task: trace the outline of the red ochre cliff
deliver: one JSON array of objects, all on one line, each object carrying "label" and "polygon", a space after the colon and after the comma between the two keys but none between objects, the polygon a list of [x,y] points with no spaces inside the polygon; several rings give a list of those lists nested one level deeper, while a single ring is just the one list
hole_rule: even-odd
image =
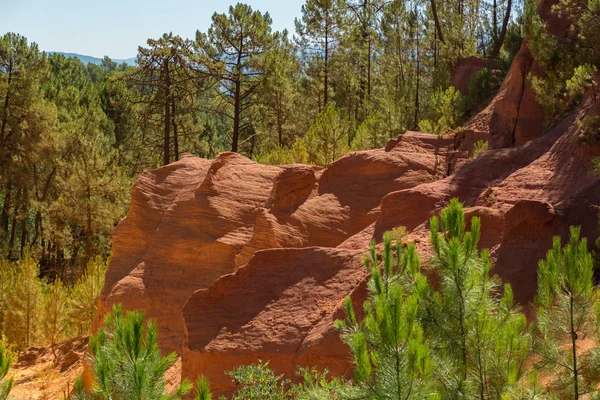
[{"label": "red ochre cliff", "polygon": [[[456,196],[465,204],[467,215],[482,217],[482,246],[490,249],[495,262],[494,272],[513,285],[516,298],[524,304],[532,300],[536,285],[537,260],[544,257],[554,235],[566,235],[569,225],[582,225],[582,234],[593,242],[599,233],[597,216],[600,203],[600,178],[589,173],[593,158],[600,156],[600,146],[581,143],[578,119],[600,114],[600,103],[590,90],[576,109],[547,130],[543,111],[527,81],[527,75],[542,73],[524,43],[499,91],[489,106],[454,133],[441,137],[412,131],[389,141],[385,149],[349,153],[324,169],[305,165],[264,166],[236,153],[223,153],[211,161],[188,155],[168,166],[141,174],[133,188],[130,214],[118,225],[113,239],[114,255],[107,274],[95,329],[114,303],[122,303],[126,309],[144,309],[149,317],[158,321],[161,347],[165,352],[176,350],[181,357],[181,376],[193,380],[201,373],[209,378],[216,395],[232,393],[233,382],[224,372],[241,365],[268,359],[276,372],[291,375],[298,364],[329,369],[332,375],[350,375],[352,366],[351,356],[332,325],[335,320],[344,317],[342,301],[349,294],[358,306],[365,298],[366,271],[361,261],[371,239],[381,240],[384,231],[404,225],[427,265],[428,247],[428,220]],[[471,158],[472,145],[479,140],[488,141],[490,150]],[[557,22],[553,34],[564,34]],[[472,75],[472,68],[461,64],[461,69]]]}]

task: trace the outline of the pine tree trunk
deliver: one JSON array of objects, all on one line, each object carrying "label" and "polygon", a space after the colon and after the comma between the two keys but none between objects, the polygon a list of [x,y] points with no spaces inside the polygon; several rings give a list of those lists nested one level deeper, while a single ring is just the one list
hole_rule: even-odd
[{"label": "pine tree trunk", "polygon": [[34,231],[34,236],[31,241],[32,246],[35,246],[42,233],[42,216],[40,211],[38,210],[36,213]]},{"label": "pine tree trunk", "polygon": [[284,113],[280,110],[278,110],[277,117],[277,123],[278,137],[278,141],[279,147],[283,147],[283,126],[281,115]]},{"label": "pine tree trunk", "polygon": [[578,338],[577,333],[575,330],[574,315],[574,299],[572,294],[570,297],[570,320],[572,352],[573,364],[572,370],[573,372],[574,398],[574,400],[579,400],[578,376],[577,355],[577,351],[576,342]]},{"label": "pine tree trunk", "polygon": [[13,70],[12,58],[7,68],[6,74],[8,75],[6,94],[5,94],[2,119],[0,127],[0,166],[4,165],[4,153],[6,146],[5,142],[6,138],[6,128],[8,120],[8,109],[10,102],[10,93]]},{"label": "pine tree trunk", "polygon": [[171,117],[172,117],[173,132],[174,146],[174,151],[175,161],[179,160],[179,152],[178,137],[178,133],[176,121],[176,114],[175,101],[174,96],[172,96],[171,105],[172,113]]},{"label": "pine tree trunk", "polygon": [[29,209],[28,208],[28,192],[26,189],[24,192],[23,199],[22,203],[23,215],[21,222],[21,231],[20,252],[20,256],[22,259],[27,243],[28,231],[27,226]]},{"label": "pine tree trunk", "polygon": [[168,59],[165,59],[163,64],[162,73],[163,71],[164,97],[163,101],[164,103],[164,127],[163,150],[163,165],[168,165],[170,162],[170,122],[171,118],[170,115],[170,81],[169,74]]},{"label": "pine tree trunk", "polygon": [[238,52],[237,56],[235,85],[234,98],[233,138],[232,139],[232,152],[238,152],[238,147],[240,130],[241,116],[241,81],[242,67],[243,41],[243,36],[244,35],[240,34],[240,40]]},{"label": "pine tree trunk", "polygon": [[510,20],[510,16],[512,8],[512,0],[507,0],[507,8],[506,12],[504,16],[502,28],[499,36],[496,42],[493,50],[492,57],[498,57],[499,54],[505,40],[506,35],[508,26]]},{"label": "pine tree trunk", "polygon": [[329,55],[329,10],[330,9],[326,8],[325,23],[325,40],[324,47],[325,45],[324,52],[324,100],[323,105],[324,103],[324,110],[328,104],[328,77],[329,69],[328,71]]},{"label": "pine tree trunk", "polygon": [[498,39],[498,30],[497,15],[498,9],[497,4],[497,0],[493,0],[493,4],[492,23],[492,37],[494,44],[494,48],[496,47],[496,43]]},{"label": "pine tree trunk", "polygon": [[234,112],[233,127],[232,150],[234,152],[238,152],[238,148],[240,124],[240,113],[241,103],[240,98],[241,88],[241,84],[238,77],[235,83]]},{"label": "pine tree trunk", "polygon": [[86,221],[86,252],[85,256],[84,265],[86,265],[90,260],[92,256],[93,244],[92,240],[93,238],[92,213],[91,200],[91,190],[89,184],[86,192],[87,198]]},{"label": "pine tree trunk", "polygon": [[436,30],[439,40],[441,43],[445,43],[438,16],[437,11],[435,0],[431,0],[431,7],[434,20],[434,22]]},{"label": "pine tree trunk", "polygon": [[[16,235],[17,217],[19,209],[19,205],[20,204],[16,203],[13,207],[12,224],[11,228],[11,232],[8,244],[8,256],[9,260],[13,260],[13,252],[15,239]],[[22,196],[23,191],[21,189],[21,198]]]},{"label": "pine tree trunk", "polygon": [[419,42],[418,19],[418,13],[415,13],[417,20],[415,24],[416,28],[416,59],[417,63],[416,78],[415,104],[414,117],[414,129],[416,130],[418,129],[419,101],[420,79],[420,53]]},{"label": "pine tree trunk", "polygon": [[9,219],[9,215],[11,203],[12,186],[12,182],[10,180],[7,185],[2,212],[0,220],[0,227],[4,232],[8,233]]}]

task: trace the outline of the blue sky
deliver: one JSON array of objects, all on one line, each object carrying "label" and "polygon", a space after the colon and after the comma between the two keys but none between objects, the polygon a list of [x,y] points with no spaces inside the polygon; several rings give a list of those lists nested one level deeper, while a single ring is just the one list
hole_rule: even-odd
[{"label": "blue sky", "polygon": [[[148,38],[157,38],[167,31],[184,37],[193,38],[197,29],[204,31],[208,28],[212,14],[216,11],[220,13],[226,12],[229,6],[238,2],[227,0],[89,0],[0,0],[0,35],[10,31],[19,33],[38,44],[42,50],[79,53],[96,57],[107,55],[114,59],[136,57],[138,45],[144,45]],[[298,17],[304,0],[244,0],[254,9],[270,13],[275,31],[287,28],[293,34],[294,18]]]}]

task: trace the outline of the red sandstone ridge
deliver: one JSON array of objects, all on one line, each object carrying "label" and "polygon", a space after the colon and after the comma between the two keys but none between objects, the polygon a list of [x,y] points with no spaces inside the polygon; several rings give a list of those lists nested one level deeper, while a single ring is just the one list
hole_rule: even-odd
[{"label": "red sandstone ridge", "polygon": [[[342,299],[349,294],[358,306],[365,298],[366,273],[360,259],[372,237],[379,241],[384,231],[404,225],[426,263],[428,255],[428,220],[456,196],[467,205],[467,217],[481,216],[483,226],[481,245],[491,249],[497,274],[513,285],[517,299],[527,305],[534,295],[537,262],[550,246],[552,235],[566,235],[569,225],[581,225],[583,235],[594,240],[598,235],[597,208],[600,204],[600,178],[589,174],[592,159],[600,155],[600,146],[582,144],[579,119],[600,114],[600,99],[588,92],[579,107],[547,131],[542,110],[527,83],[527,75],[538,67],[524,44],[494,100],[461,131],[442,137],[411,131],[389,141],[384,149],[350,153],[323,169],[304,165],[263,166],[235,153],[221,153],[214,161],[188,156],[168,166],[142,174],[133,189],[131,209],[114,234],[114,254],[103,291],[97,321],[118,301],[127,309],[142,308],[159,323],[161,348],[180,353],[182,376],[193,380],[200,374],[208,376],[217,395],[231,393],[234,387],[225,372],[239,365],[269,359],[276,372],[291,375],[297,365],[316,365],[338,375],[349,375],[352,366],[349,354],[333,327],[333,320],[343,318]],[[474,141],[482,139],[490,142],[492,149],[473,159],[470,153]]]},{"label": "red sandstone ridge", "polygon": [[326,169],[301,165],[263,166],[235,153],[222,153],[213,161],[187,156],[174,164],[141,174],[133,190],[130,213],[119,225],[114,235],[114,253],[101,298],[97,322],[116,303],[122,303],[126,309],[144,309],[149,317],[159,321],[161,347],[166,351],[181,351],[184,324],[181,311],[186,301],[196,290],[209,287],[220,276],[233,272],[246,263],[256,251],[270,248],[320,246],[334,247],[371,224],[378,218],[380,200],[389,193],[439,179],[445,175],[445,156],[452,142],[425,134],[407,134],[391,151],[379,150],[352,153],[333,163]]},{"label": "red sandstone ridge", "polygon": [[[537,264],[551,245],[552,235],[566,235],[569,225],[581,225],[583,234],[591,240],[598,236],[596,207],[600,204],[600,178],[589,175],[592,158],[600,155],[600,146],[581,144],[578,119],[600,113],[600,101],[588,93],[580,107],[546,134],[521,146],[489,151],[477,158],[468,160],[450,176],[392,192],[384,197],[374,222],[333,249],[329,246],[257,251],[236,273],[221,277],[209,288],[195,291],[183,309],[186,330],[182,360],[183,376],[190,379],[202,373],[211,379],[217,394],[229,394],[233,389],[231,381],[224,373],[238,365],[269,359],[277,372],[291,375],[297,365],[317,365],[342,376],[352,368],[347,351],[333,328],[333,320],[343,317],[342,302],[345,295],[351,295],[357,304],[364,300],[365,271],[360,262],[360,254],[365,251],[370,238],[380,239],[383,232],[398,226],[405,226],[411,232],[407,240],[415,240],[425,261],[428,254],[428,219],[446,205],[451,198],[457,197],[467,205],[467,217],[480,216],[483,226],[481,245],[491,249],[496,263],[495,272],[513,285],[517,299],[527,305],[534,293]],[[387,146],[419,154],[428,154],[419,134],[409,133]]]}]

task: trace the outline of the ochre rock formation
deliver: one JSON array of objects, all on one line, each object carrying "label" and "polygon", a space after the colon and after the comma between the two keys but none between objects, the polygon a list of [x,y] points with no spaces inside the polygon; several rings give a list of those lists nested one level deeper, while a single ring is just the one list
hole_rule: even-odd
[{"label": "ochre rock formation", "polygon": [[[301,165],[263,166],[235,153],[222,153],[213,161],[187,155],[176,163],[142,174],[133,189],[130,213],[118,227],[113,238],[114,255],[106,277],[94,330],[114,303],[122,303],[126,309],[141,309],[158,321],[161,349],[180,353],[182,377],[195,380],[198,374],[207,375],[217,395],[232,393],[234,385],[225,372],[239,365],[268,359],[276,372],[292,377],[297,364],[329,369],[333,375],[351,375],[352,360],[332,322],[344,317],[343,300],[349,295],[358,307],[366,297],[366,272],[361,260],[371,238],[380,241],[384,232],[403,225],[408,231],[406,240],[415,242],[426,268],[430,252],[428,234],[430,216],[436,215],[455,196],[465,203],[467,219],[477,216],[482,220],[481,246],[490,249],[495,263],[494,272],[513,285],[517,300],[526,305],[534,298],[537,261],[545,256],[554,235],[567,236],[569,225],[580,225],[591,245],[599,233],[597,216],[600,203],[600,177],[591,175],[592,160],[600,155],[599,144],[583,144],[580,120],[600,114],[600,101],[590,89],[579,106],[549,130],[545,128],[544,114],[527,81],[528,73],[542,74],[524,43],[499,91],[488,107],[457,132],[441,137],[411,131],[388,142],[385,148],[351,153],[323,168]],[[490,142],[490,150],[474,158],[470,152],[477,139]]]},{"label": "ochre rock formation", "polygon": [[154,171],[147,171],[139,177],[133,190],[130,213],[118,226],[113,238],[113,257],[100,301],[100,309],[95,326],[100,323],[102,315],[109,311],[113,304],[120,303],[127,309],[145,309],[148,317],[159,320],[161,346],[164,351],[182,351],[183,335],[182,307],[195,290],[209,287],[220,276],[234,272],[248,261],[256,251],[269,248],[321,246],[334,247],[371,224],[378,218],[380,200],[389,193],[439,179],[445,175],[445,156],[452,142],[428,134],[412,133],[404,136],[391,151],[377,150],[350,153],[325,169],[301,165],[271,166],[260,165],[236,153],[222,153],[213,162],[186,155],[180,161]]},{"label": "ochre rock formation", "polygon": [[[335,249],[319,247],[257,251],[238,272],[220,278],[211,287],[195,292],[184,307],[185,335],[182,359],[183,377],[192,378],[202,373],[210,378],[218,394],[229,394],[233,389],[231,379],[223,373],[238,365],[269,359],[276,371],[291,376],[296,365],[317,365],[340,375],[348,374],[351,365],[347,351],[333,327],[333,320],[343,318],[342,301],[349,294],[358,305],[365,299],[365,271],[360,262],[360,253],[365,251],[371,238],[380,240],[384,231],[403,225],[411,232],[406,240],[415,241],[426,265],[428,253],[428,219],[446,205],[451,198],[457,197],[467,205],[467,217],[480,216],[483,226],[481,246],[491,249],[495,262],[495,272],[513,285],[517,299],[526,305],[532,300],[536,284],[537,261],[545,256],[554,235],[566,236],[569,225],[581,225],[583,234],[591,241],[597,236],[597,207],[600,203],[600,179],[589,174],[592,159],[600,154],[600,146],[582,144],[578,119],[600,113],[600,104],[589,92],[580,107],[544,135],[520,146],[491,150],[476,158],[466,159],[452,174],[434,181],[428,181],[388,193],[376,211],[375,221],[341,243]],[[453,141],[441,138],[435,145],[422,139],[422,134],[408,133],[387,145],[390,154],[398,149],[438,160],[441,166],[453,156]],[[360,180],[356,172],[355,178],[344,183],[346,187]],[[339,161],[350,162],[354,154]]]},{"label": "ochre rock formation", "polygon": [[527,44],[523,43],[510,68],[496,96],[486,108],[470,120],[456,133],[459,145],[463,148],[471,148],[474,142],[481,140],[489,143],[489,147],[494,149],[518,146],[538,137],[544,132],[545,127],[544,108],[535,100],[535,95],[528,80],[529,75],[537,76],[541,74],[538,64],[534,61]]}]

